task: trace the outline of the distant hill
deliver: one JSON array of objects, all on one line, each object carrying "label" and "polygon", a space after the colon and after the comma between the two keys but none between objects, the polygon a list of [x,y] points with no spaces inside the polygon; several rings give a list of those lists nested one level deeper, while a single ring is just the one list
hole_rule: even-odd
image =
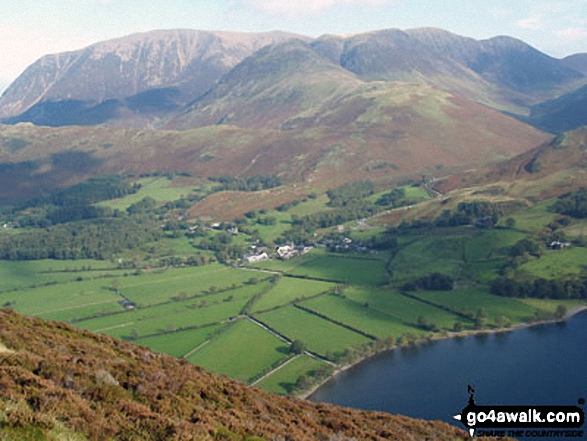
[{"label": "distant hill", "polygon": [[575,70],[587,76],[587,53],[579,53],[581,54],[576,54],[565,57],[562,61],[566,66]]},{"label": "distant hill", "polygon": [[464,440],[469,437],[464,431],[440,422],[427,422],[389,414],[348,409],[335,406],[279,397],[212,374],[185,361],[152,352],[146,348],[79,330],[65,324],[22,316],[4,308],[0,313],[0,425],[3,439],[119,439],[166,440],[192,439],[205,440],[258,440],[267,439],[324,440],[363,439],[378,440],[390,439],[403,440],[425,439],[444,440]]},{"label": "distant hill", "polygon": [[[50,126],[107,124],[113,126],[140,127],[161,127],[167,120],[190,110],[190,127],[198,127],[211,123],[225,123],[222,108],[234,106],[244,109],[248,104],[246,99],[257,92],[256,103],[286,116],[280,105],[297,103],[298,109],[305,109],[307,94],[300,89],[304,82],[314,83],[315,101],[327,95],[329,75],[334,75],[334,82],[359,79],[365,82],[415,82],[432,86],[473,100],[487,106],[526,116],[530,106],[574,90],[587,83],[587,79],[580,56],[557,60],[514,38],[502,36],[480,41],[456,35],[439,29],[425,28],[405,31],[390,29],[348,36],[323,36],[315,39],[284,32],[254,33],[237,33],[184,30],[155,31],[98,43],[78,51],[45,56],[29,67],[0,97],[0,117],[7,123],[29,122]],[[293,71],[298,56],[306,57],[300,60],[297,89],[288,94],[268,89],[260,96],[260,89],[277,83],[256,83],[261,69],[253,64],[269,62],[264,68],[284,73]],[[303,56],[300,46],[287,48],[282,44],[293,39],[309,44],[313,53],[307,47]],[[262,49],[269,45],[276,45],[273,49]],[[244,78],[250,72],[254,78]],[[223,98],[217,105],[212,101]]]},{"label": "distant hill", "polygon": [[587,86],[584,86],[577,90],[563,95],[555,99],[544,102],[532,107],[528,121],[537,127],[550,132],[557,133],[568,131],[587,124]]}]

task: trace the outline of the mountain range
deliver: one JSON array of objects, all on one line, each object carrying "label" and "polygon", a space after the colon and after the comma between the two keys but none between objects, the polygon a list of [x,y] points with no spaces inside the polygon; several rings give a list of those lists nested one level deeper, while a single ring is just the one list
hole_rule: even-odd
[{"label": "mountain range", "polygon": [[[578,54],[561,60],[553,58],[517,39],[502,36],[480,41],[432,28],[405,30],[390,29],[349,36],[326,35],[315,39],[285,32],[240,33],[181,30],[155,31],[98,43],[78,51],[45,56],[29,67],[0,97],[0,115],[6,123],[27,122],[49,126],[105,124],[115,126],[192,128],[212,124],[234,124],[249,127],[273,128],[298,117],[304,118],[325,100],[352,93],[361,85],[394,88],[400,81],[425,85],[470,99],[484,105],[525,117],[532,123],[532,107],[574,91],[587,83],[585,54]],[[253,99],[254,117],[247,110],[251,104]]]}]

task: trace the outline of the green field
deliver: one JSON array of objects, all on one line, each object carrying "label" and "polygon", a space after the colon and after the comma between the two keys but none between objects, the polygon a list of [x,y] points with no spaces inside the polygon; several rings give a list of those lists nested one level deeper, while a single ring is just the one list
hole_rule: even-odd
[{"label": "green field", "polygon": [[56,319],[56,314],[68,310],[67,316],[72,318],[80,316],[78,309],[90,306],[99,308],[103,307],[109,308],[108,304],[117,304],[122,300],[116,293],[107,288],[110,279],[100,279],[80,282],[73,282],[57,284],[19,291],[13,291],[0,294],[0,305],[9,304],[21,313]]},{"label": "green field", "polygon": [[290,303],[297,299],[301,299],[314,296],[327,291],[335,286],[334,284],[327,282],[299,279],[287,277],[282,277],[268,292],[264,293],[254,305],[251,310],[252,312],[265,310]]},{"label": "green field", "polygon": [[208,325],[226,321],[233,317],[238,316],[251,297],[261,292],[267,288],[267,282],[256,285],[253,285],[199,298],[179,301],[153,307],[141,308],[126,311],[120,314],[106,316],[77,322],[76,326],[107,334],[119,338],[130,338],[134,336],[145,336],[164,333],[184,328]]},{"label": "green field", "polygon": [[181,357],[187,354],[212,337],[216,333],[222,330],[227,325],[214,325],[206,327],[171,333],[157,336],[138,339],[133,343],[144,345],[155,351],[168,354],[177,357]]},{"label": "green field", "polygon": [[98,203],[98,205],[104,206],[123,211],[133,204],[140,201],[146,197],[150,197],[161,203],[171,201],[177,200],[190,194],[194,190],[198,187],[176,187],[172,186],[172,181],[165,177],[157,178],[145,178],[135,181],[141,184],[141,188],[137,192],[121,198],[106,201]]},{"label": "green field", "polygon": [[461,321],[466,326],[471,322],[449,312],[444,310],[405,296],[394,290],[383,290],[361,287],[350,287],[343,292],[346,297],[360,305],[367,304],[369,309],[375,310],[402,321],[413,324],[417,324],[419,317],[423,317],[442,329],[451,329],[456,321]]},{"label": "green field", "polygon": [[587,248],[577,247],[571,247],[558,250],[547,250],[539,258],[534,258],[517,269],[517,274],[527,274],[531,276],[549,279],[564,279],[574,276],[587,275]]},{"label": "green field", "polygon": [[49,283],[60,283],[77,280],[80,276],[84,278],[101,277],[109,274],[120,275],[127,271],[117,271],[116,265],[108,261],[88,260],[77,260],[73,261],[55,260],[46,260],[24,261],[0,261],[0,292],[6,291],[11,289],[27,287]]},{"label": "green field", "polygon": [[402,284],[407,282],[434,272],[439,272],[450,276],[456,278],[463,263],[463,259],[465,251],[465,235],[429,237],[418,240],[402,248],[392,262],[391,267],[393,274],[392,281],[397,284]]},{"label": "green field", "polygon": [[496,296],[489,293],[488,289],[472,288],[470,289],[447,291],[419,291],[413,294],[420,298],[449,308],[455,311],[461,311],[464,307],[470,311],[475,312],[482,308],[487,312],[489,320],[494,322],[496,318],[501,316],[505,317],[513,322],[522,322],[531,319],[534,315],[535,309],[516,299]]},{"label": "green field", "polygon": [[275,363],[288,356],[289,346],[257,325],[248,320],[239,320],[217,336],[209,343],[187,357],[189,361],[217,373],[224,374],[238,380],[246,382],[268,370]]},{"label": "green field", "polygon": [[219,290],[244,283],[252,277],[250,273],[217,264],[198,267],[192,267],[147,273],[138,278],[120,279],[118,289],[131,301],[140,306],[146,306],[169,301],[182,293],[192,296],[202,294],[211,290]]},{"label": "green field", "polygon": [[354,284],[365,285],[380,285],[386,283],[388,276],[385,266],[385,261],[378,259],[371,259],[330,256],[325,256],[313,260],[303,264],[296,268],[292,273],[298,275],[325,279]]},{"label": "green field", "polygon": [[516,222],[516,229],[537,233],[543,229],[547,225],[556,217],[560,215],[549,211],[549,207],[554,203],[555,199],[550,199],[537,204],[528,209],[523,210],[516,213],[511,216]]},{"label": "green field", "polygon": [[303,306],[317,312],[329,318],[375,337],[383,339],[390,336],[398,337],[403,334],[411,333],[416,334],[422,333],[421,329],[406,324],[392,317],[377,310],[346,299],[331,295],[326,295],[300,303]]},{"label": "green field", "polygon": [[308,313],[292,306],[288,306],[276,310],[254,316],[287,337],[292,340],[300,340],[306,344],[308,349],[322,355],[341,353],[347,348],[353,346],[366,343],[370,340],[357,333]]},{"label": "green field", "polygon": [[550,313],[555,313],[559,305],[562,305],[566,307],[569,312],[575,308],[587,306],[587,301],[585,300],[574,299],[570,300],[550,299],[526,298],[518,299],[525,304],[533,308],[538,309]]},{"label": "green field", "polygon": [[279,394],[287,394],[291,392],[298,378],[303,375],[312,375],[313,372],[325,366],[325,363],[305,355],[301,355],[296,357],[273,373],[255,385],[267,391]]}]

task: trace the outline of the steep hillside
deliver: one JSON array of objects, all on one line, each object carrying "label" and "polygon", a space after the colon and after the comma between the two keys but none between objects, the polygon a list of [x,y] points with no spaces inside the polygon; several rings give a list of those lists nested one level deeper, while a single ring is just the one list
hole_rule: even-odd
[{"label": "steep hillside", "polygon": [[587,186],[587,128],[583,127],[574,131],[562,134],[550,142],[524,153],[509,160],[471,172],[455,175],[435,185],[444,192],[467,187],[478,187],[486,189],[480,191],[490,191],[535,201],[561,195],[569,191]]},{"label": "steep hillside", "polygon": [[428,422],[380,413],[347,409],[334,406],[278,397],[215,375],[171,357],[151,352],[145,348],[78,330],[66,325],[21,316],[9,310],[0,310],[0,427],[3,439],[84,439],[199,440],[284,439],[307,440],[345,439],[378,440],[388,439],[405,440],[423,439],[446,440],[467,439],[465,432],[441,422]]},{"label": "steep hillside", "polygon": [[[67,107],[68,102],[73,107],[69,112],[74,115],[76,106],[92,107],[109,100],[121,100],[144,92],[162,90],[160,99],[168,100],[172,95],[174,104],[183,105],[203,94],[223,75],[239,62],[263,46],[291,38],[295,35],[279,32],[252,34],[187,30],[170,30],[144,33],[98,43],[78,51],[45,56],[29,67],[6,91],[0,99],[0,117],[15,117],[38,105],[37,110],[21,120],[30,121],[34,118],[45,118],[44,122],[49,121],[48,111],[53,115]],[[160,103],[156,97],[151,96],[151,105]],[[60,107],[56,109],[51,108],[51,103],[60,103]],[[105,109],[99,109],[103,118]]]},{"label": "steep hillside", "polygon": [[347,71],[318,54],[302,41],[296,40],[291,42],[265,47],[239,64],[229,73],[204,97],[196,102],[186,113],[167,125],[173,128],[190,128],[216,124],[234,124],[244,127],[273,127],[278,128],[280,123],[302,112],[317,108],[327,100],[343,95],[352,94],[363,82]]},{"label": "steep hillside", "polygon": [[[321,102],[300,99],[297,104],[311,103],[299,114],[300,107],[284,105],[281,113],[262,106],[263,90],[251,100],[250,113],[245,112],[247,106],[236,107],[231,124],[269,125],[263,130],[223,124],[182,131],[117,129],[101,127],[77,127],[49,128],[30,125],[0,126],[0,200],[37,196],[41,192],[69,185],[99,173],[138,174],[148,172],[187,172],[200,177],[229,175],[244,176],[277,174],[288,183],[305,183],[325,189],[358,179],[403,178],[433,173],[438,174],[480,166],[511,157],[546,141],[549,136],[496,111],[427,86],[415,84],[360,83],[345,73],[329,82],[301,85],[290,78],[276,83],[275,94],[287,91],[288,84],[298,84],[301,91],[312,91],[315,84],[329,98]],[[355,89],[350,93],[344,93],[348,84]],[[187,113],[181,123],[191,124]]]},{"label": "steep hillside", "polygon": [[555,99],[544,102],[532,107],[528,121],[537,127],[550,132],[558,133],[568,131],[587,124],[587,86],[584,86],[577,90],[561,96]]},{"label": "steep hillside", "polygon": [[549,93],[582,78],[580,73],[567,67],[562,61],[551,57],[539,51],[520,40],[505,36],[500,36],[484,40],[476,40],[456,35],[439,29],[427,28],[406,31],[410,36],[438,54],[444,55],[465,65],[488,81],[505,87],[514,91],[529,94]]}]

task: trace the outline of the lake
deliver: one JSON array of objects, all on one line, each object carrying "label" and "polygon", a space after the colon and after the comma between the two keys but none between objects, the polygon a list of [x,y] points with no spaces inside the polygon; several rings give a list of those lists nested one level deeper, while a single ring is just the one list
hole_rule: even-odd
[{"label": "lake", "polygon": [[386,352],[364,361],[333,378],[311,395],[308,399],[362,409],[377,410],[431,420],[440,420],[463,427],[451,417],[460,412],[468,401],[467,384],[475,386],[477,404],[524,405],[576,405],[579,398],[587,398],[587,312],[583,312],[563,323],[540,325],[505,333],[487,334],[439,341],[416,347]]}]

